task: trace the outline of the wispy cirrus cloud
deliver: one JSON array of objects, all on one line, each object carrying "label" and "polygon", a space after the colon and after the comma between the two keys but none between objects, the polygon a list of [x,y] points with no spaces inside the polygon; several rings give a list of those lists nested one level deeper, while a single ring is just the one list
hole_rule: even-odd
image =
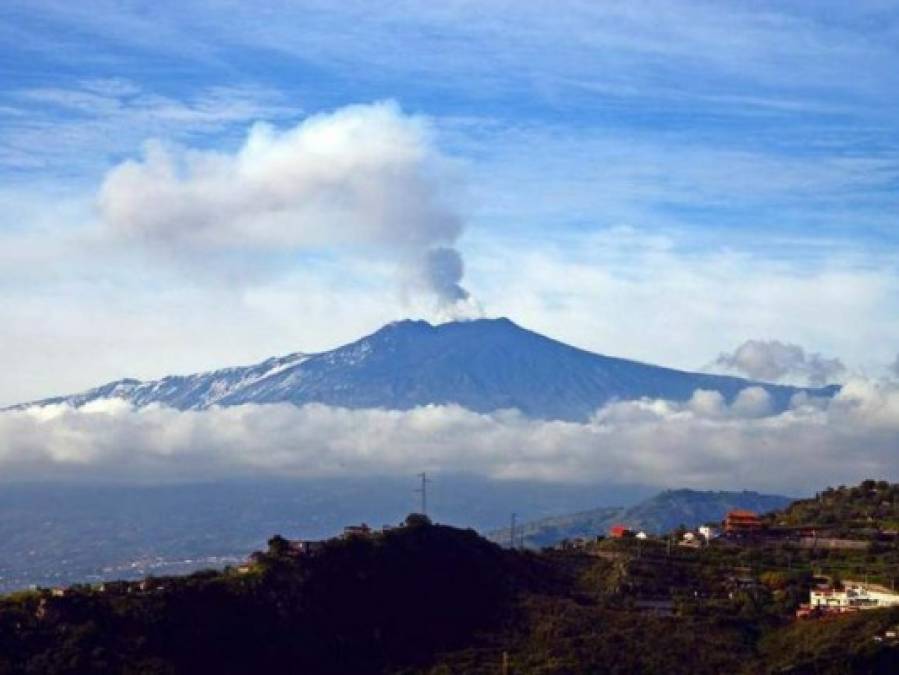
[{"label": "wispy cirrus cloud", "polygon": [[[618,107],[656,115],[663,104],[670,115],[703,113],[704,121],[716,124],[722,115],[768,114],[793,115],[851,115],[880,117],[872,103],[883,102],[895,88],[895,10],[874,4],[766,3],[743,7],[693,0],[673,5],[657,0],[636,5],[567,0],[550,9],[540,4],[489,0],[475,4],[459,0],[433,5],[407,0],[377,7],[357,0],[337,4],[315,0],[291,4],[259,1],[251,6],[238,2],[155,3],[152,16],[138,8],[107,1],[85,5],[47,1],[29,4],[18,0],[8,4],[7,19],[29,38],[23,45],[49,60],[65,58],[73,50],[98,67],[113,61],[135,69],[148,60],[164,68],[174,64],[191,75],[253,72],[260,61],[326,74],[338,86],[363,88],[366,98],[391,95],[414,79],[421,91],[486,102],[531,94],[530,104],[572,111],[589,100],[603,100],[606,116]],[[68,36],[62,48],[40,30],[49,24]]]},{"label": "wispy cirrus cloud", "polygon": [[176,142],[215,137],[218,142],[232,134],[242,132],[246,125],[259,119],[279,120],[300,113],[297,106],[288,106],[278,91],[252,86],[207,86],[180,97],[166,96],[146,90],[132,80],[87,78],[72,86],[44,86],[8,89],[0,95],[3,107],[0,111],[0,171],[41,180],[74,180],[82,185],[93,180],[116,159],[131,153],[150,137],[164,137]]},{"label": "wispy cirrus cloud", "polygon": [[[611,122],[607,126],[573,130],[563,125],[522,123],[512,127],[496,121],[448,120],[443,127],[447,145],[463,155],[477,158],[469,163],[479,218],[495,227],[509,221],[550,232],[630,225],[648,231],[698,234],[714,244],[740,249],[771,247],[767,253],[799,260],[824,249],[827,254],[865,244],[871,237],[892,239],[897,198],[893,186],[899,178],[899,154],[890,149],[853,150],[851,142],[835,141],[829,145],[811,145],[801,138],[783,139],[783,128],[758,130],[743,137],[703,129],[703,141],[697,142],[694,129],[674,130],[634,129]],[[526,210],[521,208],[520,194],[534,195]]]}]

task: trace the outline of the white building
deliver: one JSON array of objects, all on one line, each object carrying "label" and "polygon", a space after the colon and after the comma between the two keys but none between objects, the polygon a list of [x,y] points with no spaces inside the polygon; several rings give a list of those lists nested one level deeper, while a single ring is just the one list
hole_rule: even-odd
[{"label": "white building", "polygon": [[717,529],[711,526],[707,525],[703,525],[698,528],[698,533],[707,541],[718,537],[720,533]]},{"label": "white building", "polygon": [[701,547],[702,543],[700,539],[696,533],[689,531],[684,534],[682,538],[678,543],[679,546],[690,548],[697,548]]},{"label": "white building", "polygon": [[849,611],[859,609],[869,609],[894,606],[899,606],[899,594],[885,591],[875,590],[859,585],[851,585],[840,591],[829,589],[811,589],[809,606],[813,609],[822,609],[830,611]]}]

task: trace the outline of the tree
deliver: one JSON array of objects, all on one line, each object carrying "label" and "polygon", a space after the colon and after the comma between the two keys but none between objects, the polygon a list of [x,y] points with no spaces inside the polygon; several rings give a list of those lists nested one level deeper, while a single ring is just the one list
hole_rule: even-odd
[{"label": "tree", "polygon": [[411,528],[429,526],[433,523],[427,515],[418,513],[410,513],[405,520],[405,526]]},{"label": "tree", "polygon": [[275,535],[268,540],[268,553],[274,557],[283,557],[287,555],[289,550],[289,543],[282,535]]}]

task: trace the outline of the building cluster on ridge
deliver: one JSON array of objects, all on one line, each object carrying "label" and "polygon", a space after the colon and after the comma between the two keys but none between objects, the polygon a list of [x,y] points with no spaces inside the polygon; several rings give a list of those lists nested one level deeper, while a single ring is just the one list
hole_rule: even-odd
[{"label": "building cluster on ridge", "polygon": [[[721,523],[707,523],[696,528],[677,531],[677,545],[689,547],[698,547],[715,539],[721,538],[736,544],[747,546],[754,546],[789,542],[795,544],[801,548],[842,550],[864,550],[870,547],[871,543],[868,539],[855,539],[837,536],[834,531],[825,527],[799,526],[768,526],[756,512],[744,509],[735,509],[728,512]],[[608,538],[629,538],[646,539],[649,535],[644,531],[622,524],[615,524],[608,529]],[[889,541],[899,540],[899,533],[883,531],[877,534],[880,540]],[[586,539],[580,538],[570,541],[587,543]],[[605,536],[599,535],[596,539],[601,540]]]},{"label": "building cluster on ridge", "polygon": [[[605,535],[598,535],[594,538],[581,537],[565,540],[554,548],[561,550],[583,550],[591,553],[598,550],[593,545],[606,539],[660,540],[670,546],[698,549],[711,545],[717,539],[722,545],[750,548],[787,544],[803,549],[862,551],[871,549],[872,541],[867,539],[853,539],[837,535],[838,531],[823,527],[799,526],[770,526],[755,512],[744,509],[735,509],[728,512],[722,522],[705,524],[693,529],[680,528],[671,534],[661,537],[652,537],[642,530],[620,523],[612,525]],[[881,586],[855,581],[843,584],[831,578],[819,576],[816,583],[809,591],[809,603],[803,603],[795,613],[796,618],[811,618],[888,607],[899,607],[899,593]],[[729,581],[734,590],[752,589],[760,585],[747,568],[741,573],[737,569]],[[657,613],[673,613],[673,604],[669,601],[641,600],[636,602],[640,608]],[[881,541],[899,541],[896,531],[880,531],[875,538]],[[899,643],[896,631],[887,631],[879,639]],[[600,556],[613,554],[597,552]]]}]

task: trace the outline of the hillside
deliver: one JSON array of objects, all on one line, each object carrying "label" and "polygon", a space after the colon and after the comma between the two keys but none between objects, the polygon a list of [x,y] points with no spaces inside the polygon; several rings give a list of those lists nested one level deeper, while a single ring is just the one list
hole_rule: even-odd
[{"label": "hillside", "polygon": [[[518,529],[518,536],[523,535],[525,546],[540,547],[553,545],[563,540],[578,537],[594,537],[599,534],[605,534],[613,524],[621,523],[635,530],[642,530],[654,534],[665,533],[681,525],[692,528],[704,523],[721,521],[729,510],[739,508],[764,513],[781,508],[790,503],[790,498],[776,495],[767,495],[749,491],[736,492],[716,491],[701,491],[683,489],[666,491],[628,508],[599,508],[563,516],[552,517],[524,523]],[[509,529],[504,529],[490,533],[491,540],[503,543],[509,542]]]},{"label": "hillside", "polygon": [[886,481],[867,480],[856,486],[830,487],[819,493],[814,498],[795,501],[782,511],[770,515],[769,521],[772,525],[793,526],[814,526],[842,531],[863,530],[899,531],[899,484],[891,484]]},{"label": "hillside", "polygon": [[181,409],[199,409],[214,405],[287,402],[298,404],[314,402],[349,408],[407,409],[429,404],[457,404],[480,413],[515,407],[529,417],[583,421],[607,402],[646,397],[685,401],[698,389],[719,391],[728,402],[747,386],[760,385],[770,394],[774,410],[782,410],[799,390],[818,396],[832,396],[839,388],[834,386],[813,390],[747,381],[741,378],[686,372],[587,352],[529,331],[506,319],[485,319],[434,325],[421,321],[402,321],[390,324],[351,344],[321,354],[294,354],[255,365],[145,382],[129,379],[114,382],[80,394],[52,398],[25,405],[41,405],[66,402],[78,406],[100,398],[115,397],[133,402],[137,406],[159,403]]},{"label": "hillside", "polygon": [[553,583],[540,561],[506,552],[469,531],[420,523],[368,539],[332,540],[321,554],[300,559],[287,556],[275,536],[259,567],[250,574],[201,572],[190,577],[149,579],[144,585],[110,583],[102,592],[78,586],[64,598],[21,592],[0,604],[0,672],[170,672],[189,673],[278,672],[288,664],[303,671],[321,673],[376,672],[419,664],[438,652],[470,644],[479,630],[497,625],[510,611],[514,590],[539,590]]},{"label": "hillside", "polygon": [[632,528],[641,529],[650,533],[659,534],[667,532],[681,525],[692,527],[708,522],[718,522],[723,520],[727,512],[734,509],[746,509],[760,513],[766,513],[787,506],[792,500],[785,496],[764,494],[752,491],[701,491],[683,489],[679,490],[669,490],[627,509],[622,515],[621,522]]},{"label": "hillside", "polygon": [[[431,524],[420,516],[410,516],[405,526],[374,535],[331,540],[317,554],[294,556],[287,541],[275,536],[253,566],[244,571],[204,572],[181,578],[150,578],[141,583],[109,583],[102,587],[75,587],[65,592],[29,591],[0,599],[0,673],[247,673],[270,672],[347,673],[498,673],[506,661],[509,673],[763,673],[895,672],[899,657],[895,642],[871,640],[899,623],[899,610],[873,610],[857,615],[795,625],[788,617],[809,589],[812,560],[795,560],[792,572],[781,567],[775,552],[745,551],[732,547],[667,551],[662,541],[608,541],[582,552],[533,553],[503,549],[469,531]],[[751,555],[754,585],[734,586],[733,570],[745,569]]]}]

